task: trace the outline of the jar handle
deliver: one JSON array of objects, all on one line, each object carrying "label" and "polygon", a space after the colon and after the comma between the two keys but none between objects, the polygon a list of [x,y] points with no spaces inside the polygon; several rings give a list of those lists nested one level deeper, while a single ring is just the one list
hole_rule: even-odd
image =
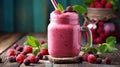
[{"label": "jar handle", "polygon": [[88,37],[87,40],[88,38],[88,43],[91,48],[92,46],[92,39],[93,41],[92,37],[92,33],[90,29],[86,26],[82,26],[81,29],[81,31],[86,32],[87,32]]}]

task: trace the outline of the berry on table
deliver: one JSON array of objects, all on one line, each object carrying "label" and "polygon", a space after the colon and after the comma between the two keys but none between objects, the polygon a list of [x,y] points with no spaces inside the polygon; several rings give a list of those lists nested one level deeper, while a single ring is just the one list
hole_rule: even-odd
[{"label": "berry on table", "polygon": [[30,46],[25,46],[23,52],[28,53],[32,53],[32,47]]},{"label": "berry on table", "polygon": [[16,57],[14,56],[10,56],[9,58],[8,56],[8,61],[11,62],[16,62]]},{"label": "berry on table", "polygon": [[40,44],[44,44],[46,42],[44,40],[40,40]]},{"label": "berry on table", "polygon": [[2,63],[2,58],[0,56],[0,63]]},{"label": "berry on table", "polygon": [[111,59],[109,58],[105,58],[105,63],[107,64],[111,64]]},{"label": "berry on table", "polygon": [[24,59],[23,63],[27,66],[29,66],[31,62],[30,61],[29,59]]},{"label": "berry on table", "polygon": [[13,47],[15,50],[19,45],[18,44],[14,44]]},{"label": "berry on table", "polygon": [[82,56],[82,59],[85,61],[89,60],[87,59],[89,54],[88,53],[84,53]]},{"label": "berry on table", "polygon": [[43,57],[42,53],[39,52],[36,57],[40,59],[44,58]]},{"label": "berry on table", "polygon": [[97,58],[96,61],[97,64],[101,64],[102,63],[102,59],[101,58]]},{"label": "berry on table", "polygon": [[7,52],[7,56],[15,56],[16,54],[15,50],[13,49],[9,49]]},{"label": "berry on table", "polygon": [[26,57],[22,54],[20,54],[16,57],[16,61],[19,63],[22,63],[25,58]]},{"label": "berry on table", "polygon": [[88,55],[88,58],[87,59],[89,63],[94,63],[96,60],[96,56],[92,54]]},{"label": "berry on table", "polygon": [[48,49],[41,49],[40,52],[42,55],[48,55],[49,53],[48,54]]},{"label": "berry on table", "polygon": [[23,47],[21,46],[19,46],[15,49],[18,51],[22,52],[23,51]]},{"label": "berry on table", "polygon": [[30,55],[26,58],[29,59],[31,63],[34,63],[36,58],[35,57],[34,55]]},{"label": "berry on table", "polygon": [[37,57],[36,56],[34,63],[38,63],[39,62],[39,58]]}]

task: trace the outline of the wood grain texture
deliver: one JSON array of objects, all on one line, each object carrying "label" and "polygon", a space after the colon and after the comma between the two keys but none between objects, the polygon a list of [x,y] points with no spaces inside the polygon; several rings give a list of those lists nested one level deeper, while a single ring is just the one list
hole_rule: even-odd
[{"label": "wood grain texture", "polygon": [[22,35],[23,34],[17,33],[12,34],[14,33],[5,33],[7,34],[3,34],[0,39],[0,54],[8,48],[18,40]]}]

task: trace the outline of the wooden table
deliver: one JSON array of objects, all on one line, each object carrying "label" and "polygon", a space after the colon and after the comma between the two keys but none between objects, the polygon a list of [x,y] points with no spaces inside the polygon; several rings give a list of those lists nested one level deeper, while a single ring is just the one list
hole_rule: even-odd
[{"label": "wooden table", "polygon": [[[2,57],[3,61],[4,62],[0,63],[0,67],[26,67],[24,64],[20,64],[16,62],[12,63],[8,62],[7,60],[6,51],[10,48],[11,48],[14,43],[18,43],[22,45],[26,40],[26,36],[29,35],[30,35],[34,36],[40,40],[44,40],[47,41],[47,37],[45,36],[48,34],[42,33],[33,33],[29,34],[19,33],[0,33],[0,56]],[[114,52],[115,53],[109,53],[101,55],[101,56],[106,57],[106,56],[112,58],[112,62],[113,61],[111,65],[101,64],[91,64],[86,62],[80,63],[76,63],[62,64],[56,64],[51,62],[47,60],[40,60],[38,64],[32,64],[29,66],[28,67],[120,67],[120,44],[118,44],[117,47],[119,50]]]}]

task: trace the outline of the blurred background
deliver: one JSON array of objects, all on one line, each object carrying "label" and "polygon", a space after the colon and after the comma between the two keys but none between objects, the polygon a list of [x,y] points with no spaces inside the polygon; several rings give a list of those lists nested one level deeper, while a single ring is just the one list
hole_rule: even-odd
[{"label": "blurred background", "polygon": [[[54,9],[50,1],[51,0],[0,0],[0,32],[46,32],[47,30],[47,26],[49,23],[49,16],[50,12],[54,10]],[[83,0],[55,0],[60,3],[64,6],[64,8],[69,5],[80,4],[81,4]],[[119,21],[117,22],[118,26],[120,26],[120,22]],[[81,22],[83,22],[82,19]]]}]

